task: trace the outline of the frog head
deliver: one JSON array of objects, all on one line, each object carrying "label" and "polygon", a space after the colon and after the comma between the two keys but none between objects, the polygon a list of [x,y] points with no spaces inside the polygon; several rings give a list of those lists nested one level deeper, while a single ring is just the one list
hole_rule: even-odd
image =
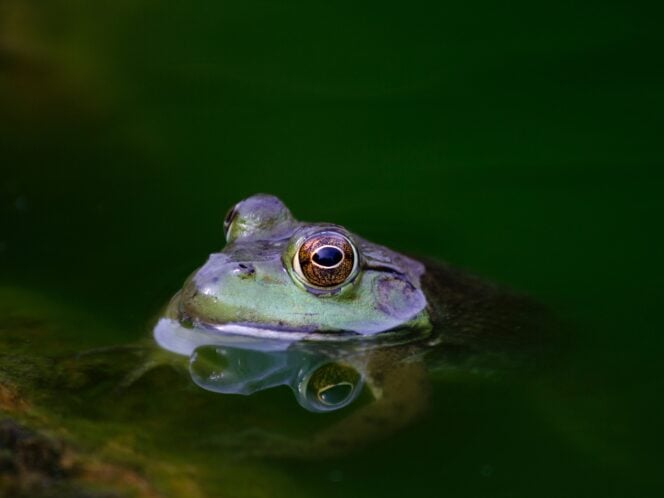
[{"label": "frog head", "polygon": [[344,337],[370,336],[396,329],[426,329],[430,327],[426,299],[419,281],[425,270],[423,264],[387,248],[367,241],[338,225],[327,223],[309,223],[296,220],[282,201],[272,195],[258,194],[241,201],[229,210],[224,222],[226,245],[220,252],[212,253],[204,264],[189,277],[171,303],[167,315],[184,327],[213,334],[249,336],[273,339],[290,339],[337,340]]}]

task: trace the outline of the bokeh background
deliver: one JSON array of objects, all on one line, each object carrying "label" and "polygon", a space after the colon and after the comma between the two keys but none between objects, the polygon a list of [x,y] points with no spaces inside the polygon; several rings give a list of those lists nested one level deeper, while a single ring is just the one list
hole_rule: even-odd
[{"label": "bokeh background", "polygon": [[[337,222],[368,238],[403,251],[444,259],[532,294],[574,327],[577,376],[591,379],[587,404],[570,410],[584,412],[583,429],[569,428],[582,442],[562,450],[535,429],[527,434],[542,441],[544,450],[519,436],[512,452],[508,436],[485,445],[470,435],[469,452],[445,460],[443,434],[428,445],[411,445],[437,426],[435,419],[387,448],[340,465],[348,479],[322,485],[324,492],[381,496],[418,490],[421,495],[484,496],[624,496],[630,490],[654,497],[658,476],[657,428],[660,424],[662,301],[661,243],[664,94],[660,10],[653,5],[623,1],[549,2],[448,2],[158,1],[2,0],[0,18],[0,281],[9,288],[34,289],[97,315],[114,331],[101,342],[124,342],[147,336],[150,321],[189,273],[223,243],[222,216],[233,203],[255,192],[278,194],[300,219]],[[598,438],[584,438],[595,423],[606,429]],[[501,409],[498,399],[480,407],[490,413]],[[313,492],[317,485],[309,473],[302,477]]]}]

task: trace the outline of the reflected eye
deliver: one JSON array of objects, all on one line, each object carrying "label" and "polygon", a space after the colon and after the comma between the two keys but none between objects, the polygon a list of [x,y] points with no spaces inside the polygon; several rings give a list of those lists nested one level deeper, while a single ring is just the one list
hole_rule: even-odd
[{"label": "reflected eye", "polygon": [[353,273],[356,265],[356,251],[349,239],[338,233],[328,232],[314,235],[305,240],[300,246],[294,258],[293,265],[296,272],[305,282],[313,286],[327,288],[338,286],[346,282]]},{"label": "reflected eye", "polygon": [[361,374],[351,366],[341,363],[331,362],[322,365],[312,372],[308,380],[300,388],[305,396],[306,405],[303,405],[312,411],[323,412],[336,410],[350,404],[359,394],[363,384]]}]

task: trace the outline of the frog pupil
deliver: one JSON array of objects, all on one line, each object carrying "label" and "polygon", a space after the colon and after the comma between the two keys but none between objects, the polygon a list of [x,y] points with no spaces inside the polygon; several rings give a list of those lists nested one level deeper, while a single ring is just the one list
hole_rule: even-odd
[{"label": "frog pupil", "polygon": [[313,261],[320,266],[325,267],[334,267],[342,261],[343,257],[343,252],[339,249],[335,247],[330,246],[326,246],[315,251],[312,257]]}]

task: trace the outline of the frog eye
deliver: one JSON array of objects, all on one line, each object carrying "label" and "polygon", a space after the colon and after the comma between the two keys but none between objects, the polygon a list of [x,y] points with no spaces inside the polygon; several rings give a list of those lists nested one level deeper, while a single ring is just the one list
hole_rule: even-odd
[{"label": "frog eye", "polygon": [[223,227],[224,232],[224,236],[228,242],[228,236],[230,228],[233,222],[237,215],[237,204],[229,209],[224,218]]},{"label": "frog eye", "polygon": [[303,241],[296,252],[293,262],[293,267],[296,273],[304,283],[315,287],[324,288],[336,287],[348,281],[353,274],[357,264],[357,253],[354,246],[346,236],[333,232],[325,232],[313,235]]}]

